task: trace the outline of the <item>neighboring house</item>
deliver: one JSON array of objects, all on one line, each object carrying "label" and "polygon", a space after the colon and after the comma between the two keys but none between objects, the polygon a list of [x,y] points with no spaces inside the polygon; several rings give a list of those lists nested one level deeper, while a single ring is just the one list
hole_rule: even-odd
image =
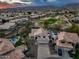
[{"label": "neighboring house", "polygon": [[49,35],[48,31],[42,28],[37,28],[39,29],[32,29],[31,33],[29,34],[30,38],[36,39],[38,43],[48,43],[49,41]]},{"label": "neighboring house", "polygon": [[79,17],[75,17],[71,19],[71,22],[78,23],[79,23]]},{"label": "neighboring house", "polygon": [[5,23],[0,25],[0,29],[6,29],[6,30],[13,26],[15,26],[15,23]]},{"label": "neighboring house", "polygon": [[9,16],[7,14],[3,13],[1,13],[0,18],[3,18]]},{"label": "neighboring house", "polygon": [[11,44],[13,43],[10,43],[8,39],[2,38],[0,38],[0,59],[21,59],[25,57],[21,50],[16,48]]},{"label": "neighboring house", "polygon": [[72,55],[73,57],[74,47],[77,42],[78,43],[79,43],[79,39],[77,34],[75,33],[62,32],[61,31],[58,35],[57,39],[56,40],[56,48],[59,55],[63,57],[63,59],[70,59],[71,57]]}]

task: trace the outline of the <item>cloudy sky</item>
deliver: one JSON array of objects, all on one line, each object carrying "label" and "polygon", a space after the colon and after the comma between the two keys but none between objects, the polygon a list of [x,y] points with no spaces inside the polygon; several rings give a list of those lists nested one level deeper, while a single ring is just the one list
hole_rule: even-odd
[{"label": "cloudy sky", "polygon": [[16,2],[29,4],[33,4],[40,5],[47,4],[58,5],[62,5],[70,3],[74,3],[79,2],[79,0],[0,0],[0,1],[5,2],[12,3]]}]

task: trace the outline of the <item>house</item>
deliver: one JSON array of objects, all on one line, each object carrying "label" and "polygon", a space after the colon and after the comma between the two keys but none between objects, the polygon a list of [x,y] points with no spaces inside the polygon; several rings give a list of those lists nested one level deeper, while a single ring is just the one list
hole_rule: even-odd
[{"label": "house", "polygon": [[0,25],[0,29],[6,29],[6,30],[13,26],[14,28],[15,24],[16,23],[5,23]]},{"label": "house", "polygon": [[16,48],[15,48],[9,40],[4,38],[0,38],[0,59],[21,59],[25,57],[21,50]]},{"label": "house", "polygon": [[[62,32],[61,31],[58,35],[57,39],[56,40],[56,49],[58,54],[64,58],[62,59],[69,59],[73,56],[71,56],[74,51],[74,45],[75,47],[76,43],[79,43],[79,38],[77,34],[75,33]],[[71,51],[72,51],[72,52],[71,53]]]},{"label": "house", "polygon": [[4,37],[9,37],[16,34],[16,33],[11,31],[15,30],[16,25],[14,24],[16,23],[5,23],[0,25],[0,31],[1,29],[4,34]]},{"label": "house", "polygon": [[30,38],[35,39],[36,39],[38,43],[48,43],[49,41],[49,32],[46,30],[42,28],[38,28],[36,29],[32,29],[31,33],[29,35]]},{"label": "house", "polygon": [[79,23],[79,17],[78,16],[73,18],[72,17],[71,22],[75,23]]}]

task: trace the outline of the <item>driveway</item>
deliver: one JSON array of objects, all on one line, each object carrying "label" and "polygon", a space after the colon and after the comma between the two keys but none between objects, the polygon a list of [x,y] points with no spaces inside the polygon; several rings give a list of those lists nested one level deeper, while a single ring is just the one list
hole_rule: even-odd
[{"label": "driveway", "polygon": [[38,54],[37,59],[44,59],[50,56],[50,54],[48,44],[38,44]]},{"label": "driveway", "polygon": [[37,59],[63,59],[57,55],[51,55],[50,50],[49,52],[49,47],[47,43],[41,43],[43,44],[38,44],[38,54]]}]

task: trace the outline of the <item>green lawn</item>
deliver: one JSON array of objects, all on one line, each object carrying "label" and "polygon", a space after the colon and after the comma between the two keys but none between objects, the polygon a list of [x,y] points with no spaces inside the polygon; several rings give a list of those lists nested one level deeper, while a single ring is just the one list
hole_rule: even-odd
[{"label": "green lawn", "polygon": [[59,24],[63,24],[65,22],[63,20],[52,18],[47,19],[49,20],[38,20],[39,25],[40,24],[44,24],[45,22],[49,24],[56,24],[54,23]]},{"label": "green lawn", "polygon": [[57,20],[58,19],[51,18],[47,20],[49,24],[55,23]]}]

